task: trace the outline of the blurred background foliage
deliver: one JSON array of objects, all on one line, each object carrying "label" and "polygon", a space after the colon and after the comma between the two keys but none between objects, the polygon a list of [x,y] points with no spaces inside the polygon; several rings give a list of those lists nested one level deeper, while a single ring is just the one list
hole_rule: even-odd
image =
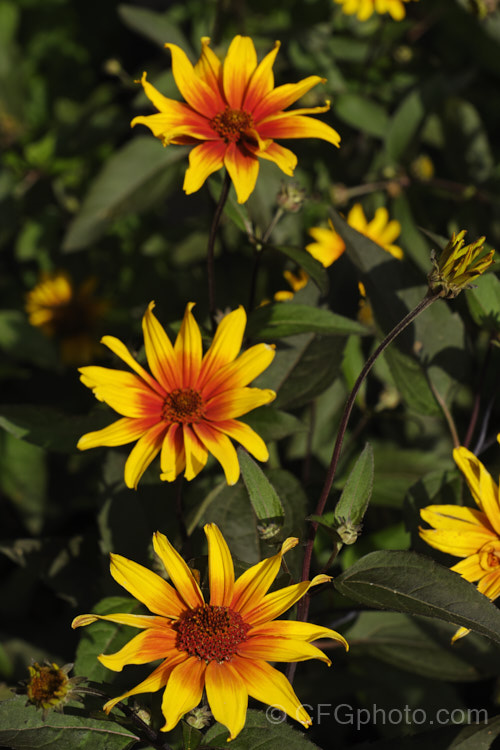
[{"label": "blurred background foliage", "polygon": [[[75,661],[77,673],[111,682],[116,692],[136,678],[108,672],[95,659],[97,652],[126,641],[125,629],[102,622],[81,638],[69,628],[72,617],[101,603],[101,611],[115,611],[120,591],[109,576],[107,553],[113,550],[146,564],[154,564],[149,538],[157,527],[179,544],[173,489],[148,471],[137,493],[123,487],[124,449],[105,449],[77,455],[75,445],[81,434],[111,422],[109,410],[95,405],[78,380],[75,364],[64,361],[62,340],[82,332],[73,328],[48,336],[28,323],[25,298],[42,274],[64,270],[78,287],[93,278],[95,299],[106,302],[89,335],[116,334],[141,356],[140,318],[150,300],[156,300],[158,317],[173,335],[187,300],[197,301],[196,316],[209,336],[205,262],[207,235],[221,183],[220,173],[192,197],[181,192],[187,151],[179,146],[164,149],[144,128],[129,129],[133,115],[152,112],[137,82],[145,69],[151,82],[167,96],[177,97],[165,41],[181,45],[195,61],[202,36],[211,35],[213,49],[223,54],[235,33],[251,35],[261,58],[278,38],[283,43],[274,68],[278,85],[317,74],[327,79],[302,99],[301,107],[333,102],[325,119],[342,134],[339,151],[319,141],[297,141],[292,146],[299,159],[294,182],[263,161],[256,190],[242,207],[231,192],[216,246],[217,303],[220,310],[248,304],[258,244],[278,209],[277,196],[282,187],[297,183],[307,194],[301,212],[284,214],[262,255],[254,298],[257,304],[287,287],[282,271],[305,265],[312,279],[293,302],[344,316],[344,323],[278,305],[256,309],[249,318],[251,340],[279,340],[277,358],[257,384],[278,390],[277,401],[245,418],[272,447],[266,472],[285,508],[284,535],[306,536],[304,518],[315,510],[345,398],[376,338],[388,330],[424,295],[431,248],[454,231],[467,228],[469,241],[486,234],[488,246],[498,247],[500,238],[500,13],[493,2],[478,5],[461,0],[421,0],[407,5],[407,17],[398,23],[377,14],[362,24],[328,0],[197,0],[118,3],[74,0],[0,0],[0,367],[1,617],[0,678],[9,686],[24,677],[31,658]],[[381,358],[358,400],[335,485],[336,499],[367,439],[374,450],[373,493],[359,541],[341,551],[334,574],[346,570],[371,550],[414,548],[449,566],[450,558],[432,552],[417,538],[418,508],[436,502],[471,503],[451,459],[450,421],[495,476],[500,464],[497,451],[500,285],[494,271],[453,303],[438,302]],[[309,704],[349,702],[356,706],[481,707],[497,712],[499,647],[474,633],[452,649],[448,644],[454,626],[400,613],[363,611],[339,593],[329,592],[313,600],[311,618],[340,629],[353,644],[349,656],[335,652],[332,673],[308,662],[297,670],[297,691]],[[249,564],[274,551],[262,538],[243,483],[227,488],[214,461],[185,491],[193,556],[203,551],[202,521],[218,522],[236,557]],[[344,225],[347,252],[326,271],[304,252],[309,229],[346,212],[358,200],[369,218],[383,205],[400,224],[404,260],[398,262]],[[398,740],[382,747],[407,747],[400,738],[415,727],[368,726],[359,731],[325,722],[307,736],[327,748],[333,734],[341,747],[367,740]],[[358,323],[359,281],[364,281],[375,319]],[[321,529],[316,546],[316,567],[326,564],[331,552],[331,537]],[[448,747],[448,730],[433,728],[425,746]],[[299,574],[301,550],[290,553],[290,571]],[[117,363],[102,349],[96,361],[112,367]]]}]

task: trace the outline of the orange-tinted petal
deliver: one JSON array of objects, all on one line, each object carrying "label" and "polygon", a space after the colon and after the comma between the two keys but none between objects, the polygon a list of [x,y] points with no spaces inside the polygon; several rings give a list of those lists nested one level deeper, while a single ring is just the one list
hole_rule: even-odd
[{"label": "orange-tinted petal", "polygon": [[183,471],[186,465],[186,459],[184,447],[184,439],[182,426],[178,423],[170,425],[162,443],[160,462],[162,472],[160,478],[165,481],[174,481],[179,474]]},{"label": "orange-tinted petal", "polygon": [[110,447],[125,445],[141,437],[155,422],[156,418],[137,419],[123,418],[100,430],[87,433],[80,438],[77,445],[78,449],[82,450],[86,450],[90,448],[103,446]]},{"label": "orange-tinted petal", "polygon": [[202,51],[199,59],[194,67],[196,75],[204,81],[210,88],[215,89],[220,88],[221,82],[221,64],[219,59],[210,47],[210,37],[202,37],[201,41],[202,45]]},{"label": "orange-tinted petal", "polygon": [[186,101],[193,109],[209,119],[211,119],[219,112],[225,109],[225,103],[222,98],[218,89],[213,89],[201,78],[196,73],[192,65],[184,51],[176,45],[167,43],[165,47],[169,49],[172,55],[172,70],[176,84],[180,92]]},{"label": "orange-tinted petal", "polygon": [[211,345],[203,359],[198,384],[198,388],[202,389],[215,373],[219,372],[221,368],[235,360],[240,351],[243,339],[247,318],[244,308],[240,305],[237,309],[224,316],[218,326]]},{"label": "orange-tinted petal", "polygon": [[153,543],[155,551],[162,562],[178,592],[188,607],[193,609],[204,604],[204,600],[200,588],[190,569],[181,556],[170,543],[166,536],[156,531],[153,537]]},{"label": "orange-tinted petal", "polygon": [[107,702],[103,707],[106,713],[109,713],[116,704],[133,695],[148,692],[155,692],[164,687],[168,680],[171,672],[177,662],[185,658],[185,654],[180,654],[176,658],[176,662],[162,662],[146,679],[130,690]]},{"label": "orange-tinted petal", "polygon": [[326,141],[337,147],[340,145],[340,135],[332,127],[321,121],[304,115],[291,115],[288,117],[268,117],[265,122],[259,124],[258,129],[262,138],[270,138],[274,139],[287,138],[318,138]]},{"label": "orange-tinted petal", "polygon": [[206,406],[206,418],[217,423],[219,420],[234,419],[258,407],[269,403],[275,399],[276,393],[269,389],[264,389],[244,387],[230,390],[221,393],[209,400]]},{"label": "orange-tinted petal", "polygon": [[200,370],[202,358],[202,342],[200,330],[191,311],[196,303],[189,302],[186,308],[180,330],[175,342],[174,349],[177,359],[177,366],[181,374],[181,378],[182,388],[196,387]]},{"label": "orange-tinted petal", "polygon": [[194,431],[206,448],[219,462],[223,468],[227,483],[231,485],[235,484],[238,480],[240,473],[240,469],[236,451],[228,437],[217,429],[217,427],[205,422],[199,422],[192,425]]},{"label": "orange-tinted petal", "polygon": [[265,151],[259,151],[258,156],[261,158],[274,162],[283,172],[289,176],[293,176],[297,161],[296,155],[290,150],[274,142],[273,141]]},{"label": "orange-tinted petal", "polygon": [[256,183],[259,171],[259,160],[248,151],[241,148],[235,143],[228,143],[224,159],[224,164],[230,176],[235,188],[237,196],[237,201],[241,204],[246,202],[253,191]]},{"label": "orange-tinted petal", "polygon": [[273,638],[266,636],[255,636],[241,643],[238,647],[238,654],[246,658],[253,659],[262,659],[266,661],[285,662],[297,662],[315,658],[323,661],[330,666],[332,661],[319,649],[307,641],[282,638]]},{"label": "orange-tinted petal", "polygon": [[102,620],[143,629],[155,627],[169,627],[170,621],[162,617],[147,615],[138,615],[126,613],[115,613],[108,615],[85,614],[75,617],[72,623],[72,628],[86,626],[100,620]]},{"label": "orange-tinted petal", "polygon": [[189,425],[185,424],[182,428],[184,441],[184,446],[185,464],[186,468],[184,476],[189,481],[196,477],[206,464],[208,456],[208,452],[205,446],[198,438]]},{"label": "orange-tinted petal", "polygon": [[248,693],[244,682],[236,669],[228,662],[220,664],[212,660],[207,667],[205,678],[207,697],[214,719],[227,727],[230,733],[230,739],[234,739],[244,727],[248,702]]},{"label": "orange-tinted petal", "polygon": [[231,41],[223,66],[223,84],[226,101],[232,109],[240,109],[242,105],[246,92],[248,83],[257,66],[257,57],[252,38],[238,35]]},{"label": "orange-tinted petal", "polygon": [[154,459],[160,452],[167,425],[163,421],[157,424],[152,426],[138,441],[130,453],[125,465],[124,477],[127,487],[136,489],[139,481],[143,474]]},{"label": "orange-tinted petal", "polygon": [[150,611],[171,619],[177,619],[186,608],[184,603],[175,589],[161,577],[147,568],[120,555],[111,554],[111,563],[110,567],[111,573],[116,582],[127,590],[131,595],[144,604]]},{"label": "orange-tinted petal", "polygon": [[176,359],[173,347],[168,336],[153,313],[155,303],[151,301],[143,318],[142,325],[146,355],[150,369],[155,378],[159,381],[166,391],[171,391],[181,386],[179,375],[176,369]]},{"label": "orange-tinted petal", "polygon": [[286,109],[299,99],[311,89],[320,83],[325,82],[325,79],[318,76],[311,76],[294,84],[284,84],[268,92],[260,102],[256,104],[253,114],[255,122],[258,124],[265,118]]},{"label": "orange-tinted petal", "polygon": [[203,394],[206,400],[220,392],[245,386],[261,374],[270,364],[274,358],[275,354],[275,346],[262,343],[254,346],[242,353],[238,359],[229,363],[218,372],[214,374],[209,383],[204,387]]},{"label": "orange-tinted petal", "polygon": [[273,66],[280,47],[280,42],[276,41],[273,50],[266,55],[259,64],[253,73],[248,84],[243,106],[243,110],[253,115],[255,109],[274,88],[274,83]]},{"label": "orange-tinted petal", "polygon": [[234,567],[230,551],[222,534],[215,524],[206,524],[204,528],[208,543],[209,582],[210,588],[210,605],[229,607],[232,600],[234,588]]},{"label": "orange-tinted petal", "polygon": [[160,729],[163,731],[169,731],[173,729],[184,714],[198,705],[202,696],[206,666],[205,662],[193,657],[188,657],[172,670],[164,694],[162,702],[162,712],[166,721],[165,725]]},{"label": "orange-tinted petal", "polygon": [[457,465],[464,475],[472,495],[480,509],[486,513],[492,526],[499,535],[500,533],[500,522],[499,491],[498,487],[483,465],[475,455],[467,449],[463,447],[458,447],[453,452],[453,456]]},{"label": "orange-tinted petal", "polygon": [[192,148],[189,154],[189,166],[185,174],[183,189],[188,195],[199,190],[210,175],[224,166],[224,156],[226,149],[226,144],[221,140],[214,141],[207,141]]},{"label": "orange-tinted petal", "polygon": [[99,661],[107,668],[113,671],[122,671],[123,667],[129,664],[144,664],[162,658],[166,658],[169,654],[173,655],[178,652],[175,646],[177,637],[177,633],[174,629],[160,628],[153,628],[143,631],[134,637],[117,652],[113,654],[102,654],[98,656]]},{"label": "orange-tinted petal", "polygon": [[274,619],[278,617],[286,611],[301,598],[303,597],[310,587],[329,581],[330,577],[323,575],[318,575],[311,581],[304,581],[278,590],[265,596],[258,605],[252,608],[248,607],[245,611],[245,621],[253,625],[257,625]]},{"label": "orange-tinted petal", "polygon": [[248,425],[242,422],[235,420],[222,420],[217,423],[218,429],[226,434],[232,439],[238,442],[259,461],[267,461],[269,457],[269,453],[266,444],[258,434]]},{"label": "orange-tinted petal", "polygon": [[107,404],[118,413],[126,417],[135,418],[153,417],[160,414],[163,401],[162,397],[145,384],[143,380],[136,375],[125,371],[117,370],[94,366],[80,368],[81,376],[81,382],[92,390],[97,399]]},{"label": "orange-tinted petal", "polygon": [[270,638],[285,639],[302,640],[310,642],[323,638],[327,638],[335,640],[339,642],[348,650],[348,643],[340,634],[333,630],[328,628],[310,623],[288,620],[274,620],[254,627],[249,631],[248,635],[251,639],[255,636],[266,636]]},{"label": "orange-tinted petal", "polygon": [[231,603],[231,609],[239,612],[244,615],[246,611],[257,608],[277,576],[280,569],[283,555],[298,544],[298,539],[294,537],[290,537],[283,542],[280,551],[275,555],[269,558],[263,560],[250,568],[241,575],[235,583],[233,599]]},{"label": "orange-tinted petal", "polygon": [[160,384],[138,363],[130,353],[125,345],[115,337],[111,336],[105,336],[101,339],[101,343],[105,345],[127,364],[155,391],[161,396],[164,396],[164,391]]}]

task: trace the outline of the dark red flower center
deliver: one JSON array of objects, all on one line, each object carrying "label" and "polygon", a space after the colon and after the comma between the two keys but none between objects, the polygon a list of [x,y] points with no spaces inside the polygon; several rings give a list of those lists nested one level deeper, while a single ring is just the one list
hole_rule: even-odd
[{"label": "dark red flower center", "polygon": [[185,613],[174,626],[177,631],[177,648],[206,661],[215,660],[220,663],[231,659],[240,643],[246,640],[250,625],[244,622],[240,614],[226,607],[205,604]]},{"label": "dark red flower center", "polygon": [[196,390],[189,388],[177,389],[168,394],[165,399],[162,411],[163,419],[169,422],[186,423],[197,421],[203,416],[204,410],[204,402],[200,393]]},{"label": "dark red flower center", "polygon": [[482,568],[486,570],[490,570],[499,566],[500,566],[500,540],[498,541],[488,542],[482,547],[479,553],[479,562]]},{"label": "dark red flower center", "polygon": [[227,106],[224,112],[219,113],[210,121],[210,125],[217,134],[227,142],[238,142],[245,131],[253,127],[253,117],[248,113],[238,109],[232,109]]}]

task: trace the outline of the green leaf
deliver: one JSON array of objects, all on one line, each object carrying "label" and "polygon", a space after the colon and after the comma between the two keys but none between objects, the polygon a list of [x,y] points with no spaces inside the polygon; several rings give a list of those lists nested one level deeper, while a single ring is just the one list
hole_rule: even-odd
[{"label": "green leaf", "polygon": [[500,611],[470,583],[454,572],[417,553],[404,551],[376,551],[365,556],[335,580],[335,586],[340,593],[367,606],[438,618],[458,626],[469,628],[500,643]]},{"label": "green leaf", "polygon": [[59,360],[54,342],[43,335],[40,330],[30,324],[26,315],[18,310],[1,310],[0,315],[0,349],[11,357],[15,362],[26,362],[45,369],[54,369],[59,365]]},{"label": "green leaf", "polygon": [[111,720],[99,720],[81,715],[81,710],[67,708],[65,713],[50,712],[44,722],[42,718],[42,712],[31,705],[26,706],[26,698],[22,695],[0,703],[0,743],[16,750],[36,750],[49,747],[53,750],[73,750],[77,748],[84,750],[129,750],[140,738],[135,734]]},{"label": "green leaf", "polygon": [[7,433],[0,432],[0,488],[11,501],[17,512],[21,515],[28,530],[33,534],[38,534],[42,530],[47,499],[48,476],[45,453],[41,448],[18,439]]},{"label": "green leaf", "polygon": [[189,54],[191,50],[191,46],[186,38],[179,29],[179,26],[170,22],[168,18],[167,14],[155,12],[145,8],[136,7],[131,5],[122,4],[118,6],[118,14],[126,26],[156,43],[163,49],[165,43],[175,43],[183,49]]},{"label": "green leaf", "polygon": [[493,743],[500,735],[500,715],[493,718],[489,717],[487,722],[482,723],[478,725],[472,725],[464,727],[448,747],[447,750],[488,750],[492,747]]},{"label": "green leaf", "polygon": [[388,116],[384,108],[376,102],[370,100],[363,96],[353,93],[345,93],[335,97],[335,114],[348,124],[357,129],[370,135],[378,137],[382,139],[386,136],[389,120]]},{"label": "green leaf", "polygon": [[[267,713],[248,709],[245,727],[237,737],[231,741],[231,750],[271,750],[313,750],[318,747],[309,741],[304,735],[284,722],[285,718],[278,709],[269,707]],[[204,747],[220,748],[225,747],[229,731],[219,723],[215,723],[205,734]]]},{"label": "green leaf", "polygon": [[287,413],[267,405],[258,408],[238,419],[244,422],[254,429],[265,442],[280,440],[286,437],[305,431],[307,429],[303,422],[293,415]]},{"label": "green leaf", "polygon": [[312,332],[327,335],[338,335],[347,336],[353,334],[364,335],[368,333],[367,329],[358,322],[324,309],[289,302],[265,305],[259,308],[250,315],[247,328],[247,335],[261,339],[275,339],[307,332]]},{"label": "green leaf", "polygon": [[494,273],[488,273],[476,279],[474,283],[476,288],[468,290],[465,295],[470,313],[476,324],[489,331],[497,333],[500,329],[500,281]]},{"label": "green leaf", "polygon": [[190,725],[186,722],[182,720],[183,750],[197,750],[203,739],[203,735],[201,731]]},{"label": "green leaf", "polygon": [[414,358],[401,352],[396,346],[389,346],[384,353],[391,375],[398,390],[409,409],[423,415],[434,415],[442,413],[431,390],[425,373],[420,363]]},{"label": "green leaf", "polygon": [[243,479],[253,508],[256,514],[258,519],[266,525],[275,525],[275,534],[283,524],[284,516],[284,511],[278,494],[261,469],[245,450],[240,447],[237,452]]},{"label": "green leaf", "polygon": [[[81,639],[77,649],[74,667],[75,675],[82,675],[93,682],[112,682],[117,674],[104,667],[96,658],[102,653],[113,653],[117,651],[135,635],[139,632],[134,628],[105,621],[97,621],[89,626],[80,629]],[[92,613],[104,615],[118,612],[139,614],[143,612],[143,607],[137,600],[125,597],[107,597],[92,608]]]},{"label": "green leaf", "polygon": [[108,425],[112,419],[108,412],[97,410],[88,415],[82,416],[69,415],[47,406],[17,405],[0,405],[0,426],[13,436],[47,449],[63,453],[75,453],[76,445],[80,437],[87,432],[99,429]]},{"label": "green leaf", "polygon": [[490,176],[495,163],[491,150],[487,131],[482,121],[480,114],[473,104],[463,99],[456,97],[449,97],[445,105],[443,119],[446,149],[456,174],[462,182],[469,178],[475,182],[483,182]]},{"label": "green leaf", "polygon": [[350,473],[339,500],[335,508],[335,520],[337,525],[345,520],[354,525],[360,524],[364,516],[370,500],[373,486],[374,466],[373,451],[371,446],[368,442],[362,451]]},{"label": "green leaf", "polygon": [[169,185],[175,181],[177,173],[172,167],[186,156],[186,148],[177,146],[163,148],[157,138],[145,136],[136,136],[108,160],[103,169],[92,184],[77,215],[70,225],[63,242],[63,249],[68,252],[83,249],[101,237],[111,223],[118,218],[148,208],[165,193]]},{"label": "green leaf", "polygon": [[328,275],[326,269],[314,258],[305,250],[295,247],[280,245],[269,245],[265,248],[277,251],[289,258],[306,271],[309,276],[315,283],[322,295],[328,294],[329,284]]}]

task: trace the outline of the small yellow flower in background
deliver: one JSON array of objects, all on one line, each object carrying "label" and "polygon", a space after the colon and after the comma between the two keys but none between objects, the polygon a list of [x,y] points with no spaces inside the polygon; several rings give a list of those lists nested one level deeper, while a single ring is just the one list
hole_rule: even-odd
[{"label": "small yellow flower in background", "polygon": [[85,681],[85,677],[68,677],[68,673],[72,670],[73,664],[68,664],[60,668],[57,664],[48,662],[42,665],[35,663],[28,667],[29,679],[23,682],[21,692],[27,695],[27,702],[42,710],[42,717],[44,721],[51,709],[62,713],[65,704],[79,697],[79,691],[75,689],[78,684]]},{"label": "small yellow flower in background", "polygon": [[484,248],[485,237],[481,237],[473,243],[465,245],[466,230],[462,230],[457,235],[453,234],[451,239],[437,258],[436,251],[432,251],[431,259],[433,264],[433,269],[428,276],[429,288],[432,293],[439,292],[441,297],[448,298],[455,298],[462,290],[472,288],[471,282],[487,270],[493,262],[495,250],[491,250],[479,257]]},{"label": "small yellow flower in background", "polygon": [[[454,450],[453,455],[456,463],[463,474],[479,510],[463,506],[449,505],[435,505],[422,509],[420,513],[423,520],[434,528],[430,529],[420,528],[420,536],[431,546],[448,554],[464,558],[451,568],[468,581],[477,583],[478,590],[490,599],[495,600],[500,594],[500,503],[499,488],[481,462],[467,448],[459,447]],[[458,629],[453,637],[452,642],[467,634],[470,630],[463,627]]]},{"label": "small yellow flower in background", "polygon": [[274,390],[245,387],[266,369],[274,358],[274,347],[263,343],[251,347],[239,357],[247,315],[241,306],[224,317],[218,327],[211,346],[203,357],[200,330],[191,312],[194,302],[187,305],[181,328],[174,345],[152,312],[154,305],[152,301],[142,319],[146,355],[152,376],[135,360],[122,342],[111,336],[103,337],[102,342],[127,364],[135,373],[94,366],[80,368],[82,383],[93,390],[97,399],[107,404],[124,417],[106,428],[81,436],[77,447],[82,450],[100,446],[118,446],[137,441],[128,458],[125,467],[125,484],[135,489],[144,471],[161,451],[161,480],[172,481],[183,471],[186,479],[191,480],[204,468],[210,452],[222,465],[228,484],[234,484],[239,478],[240,470],[236,451],[230,439],[236,440],[259,461],[268,460],[268,450],[261,438],[248,426],[235,418],[275,399]]},{"label": "small yellow flower in background", "polygon": [[126,664],[144,664],[157,659],[163,660],[150,676],[134,688],[107,702],[103,708],[107,713],[120,701],[132,695],[164,689],[162,711],[166,722],[161,730],[170,732],[182,717],[199,704],[204,688],[214,718],[228,728],[233,740],[245,726],[248,696],[270,705],[279,707],[307,728],[312,722],[285,676],[266,662],[293,662],[316,658],[330,664],[328,657],[310,642],[322,638],[332,638],[348,648],[348,644],[340,634],[325,627],[294,621],[275,621],[313,586],[329,581],[330,577],[323,575],[268,593],[269,589],[279,572],[283,555],[298,543],[297,538],[287,538],[279,553],[258,563],[246,571],[235,581],[232,557],[223,536],[215,524],[206,524],[205,531],[208,541],[208,562],[210,598],[206,603],[197,581],[188,566],[162,533],[156,532],[153,537],[154,549],[166,569],[175,588],[158,575],[136,563],[116,554],[111,554],[111,573],[115,580],[149,609],[154,615],[113,614],[101,616],[92,614],[81,615],[73,620],[73,627],[86,626],[100,619],[136,627],[144,630],[116,653],[97,657],[104,666],[114,671],[121,671]]},{"label": "small yellow flower in background", "polygon": [[342,5],[342,11],[347,15],[356,15],[361,22],[371,17],[373,13],[382,14],[389,13],[395,21],[401,21],[405,16],[405,3],[411,0],[333,0],[338,4]]},{"label": "small yellow flower in background", "polygon": [[[368,237],[396,258],[400,259],[404,256],[401,248],[393,244],[401,232],[401,225],[397,220],[389,220],[388,210],[384,207],[379,207],[376,211],[373,220],[368,223],[360,203],[356,203],[349,212],[347,218],[347,223],[362,234]],[[305,249],[325,267],[329,266],[339,258],[345,250],[345,242],[335,230],[331,221],[329,220],[330,228],[315,227],[308,230],[315,242],[307,245]]]},{"label": "small yellow flower in background", "polygon": [[60,343],[62,360],[68,364],[80,364],[91,361],[99,350],[96,329],[109,304],[92,296],[96,285],[96,280],[92,278],[85,280],[77,290],[69,274],[63,271],[57,271],[52,273],[42,273],[39,283],[27,293],[25,307],[31,325],[40,328],[45,335],[58,339]]},{"label": "small yellow flower in background", "polygon": [[362,282],[358,282],[358,288],[360,296],[358,307],[357,317],[360,322],[368,326],[374,326],[374,321],[373,310],[366,293],[366,288]]},{"label": "small yellow flower in background", "polygon": [[286,269],[283,273],[284,278],[287,280],[292,290],[282,290],[275,293],[274,298],[275,301],[291,301],[297,292],[306,286],[309,280],[309,275],[302,269],[300,268],[295,272]]},{"label": "small yellow flower in background", "polygon": [[182,49],[174,44],[165,44],[172,54],[172,69],[176,85],[186,102],[181,102],[165,97],[147,82],[145,72],[141,81],[146,94],[159,112],[153,115],[135,117],[131,125],[144,124],[166,145],[173,144],[190,145],[189,165],[184,182],[184,190],[188,195],[199,190],[210,175],[223,167],[227,169],[236,191],[238,202],[243,204],[253,191],[258,177],[260,158],[274,162],[285,174],[292,176],[298,159],[293,152],[276,143],[274,139],[305,138],[321,138],[339,147],[340,136],[331,126],[306,116],[326,112],[330,106],[329,101],[323,106],[284,111],[325,78],[310,76],[297,83],[274,87],[273,65],[281,43],[276,42],[273,50],[258,64],[254,43],[250,37],[236,36],[231,43],[223,63],[209,47],[210,38],[202,37],[202,54],[194,67]]}]

